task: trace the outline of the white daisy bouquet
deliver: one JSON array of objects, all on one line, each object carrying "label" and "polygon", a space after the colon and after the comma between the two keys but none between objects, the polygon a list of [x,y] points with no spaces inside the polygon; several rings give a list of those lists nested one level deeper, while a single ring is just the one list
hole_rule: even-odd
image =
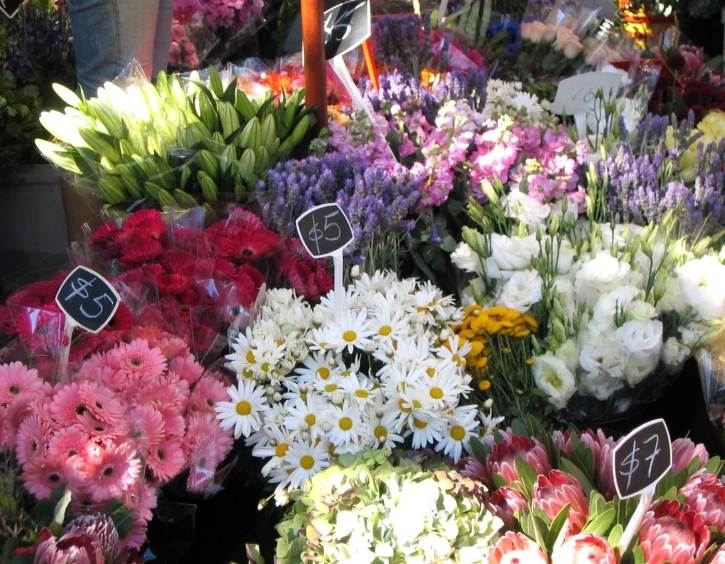
[{"label": "white daisy bouquet", "polygon": [[288,485],[295,489],[342,454],[380,448],[393,449],[406,443],[415,449],[431,447],[458,461],[479,425],[476,406],[460,404],[470,391],[470,377],[465,371],[465,357],[471,348],[449,329],[462,319],[462,312],[432,284],[409,279],[399,280],[393,272],[364,275],[346,288],[344,313],[334,315],[334,291],[314,307],[289,290],[271,290],[253,325],[232,344],[233,353],[226,357],[237,374],[238,385],[229,387],[230,401],[217,404],[218,417],[224,429],[234,428],[236,438],[244,437],[255,455],[268,460],[262,471],[282,492]]},{"label": "white daisy bouquet", "polygon": [[[483,230],[464,229],[464,241],[453,254],[453,263],[474,275],[469,296],[485,307],[497,305],[533,316],[538,324],[537,336],[532,338],[533,353],[529,369],[538,390],[556,409],[565,410],[567,420],[605,420],[619,417],[655,399],[675,377],[691,353],[707,344],[718,330],[725,313],[725,265],[709,249],[711,241],[708,237],[694,244],[681,237],[672,211],[659,225],[640,226],[594,223],[577,219],[574,213],[550,211],[547,217],[526,224],[494,204],[487,209],[474,206],[468,209]],[[493,226],[505,226],[507,221],[514,227],[495,234]]]}]

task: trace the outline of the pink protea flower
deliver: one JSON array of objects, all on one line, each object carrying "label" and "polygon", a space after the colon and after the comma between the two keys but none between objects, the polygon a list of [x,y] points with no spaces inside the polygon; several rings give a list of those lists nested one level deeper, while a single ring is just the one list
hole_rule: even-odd
[{"label": "pink protea flower", "polygon": [[617,564],[617,558],[614,549],[606,540],[595,534],[578,534],[567,539],[562,545],[555,549],[552,555],[552,564]]},{"label": "pink protea flower", "polygon": [[467,457],[459,461],[458,466],[462,475],[468,478],[481,481],[487,481],[487,473],[486,468],[476,457]]},{"label": "pink protea flower", "polygon": [[100,542],[96,536],[80,532],[72,532],[64,534],[60,539],[56,539],[48,528],[43,528],[38,537],[38,544],[34,560],[35,564],[98,564],[104,562],[104,554]]},{"label": "pink protea flower", "polygon": [[80,533],[94,537],[100,545],[103,555],[112,560],[115,556],[118,550],[119,542],[119,536],[116,528],[113,522],[107,515],[101,514],[95,514],[91,515],[85,515],[78,517],[66,526],[66,533]]},{"label": "pink protea flower", "polygon": [[132,486],[139,478],[141,470],[141,464],[136,455],[127,444],[115,445],[111,444],[101,449],[89,458],[87,470],[88,475],[85,481],[86,488],[94,502],[101,502],[119,498],[125,490]]},{"label": "pink protea flower", "polygon": [[538,475],[547,475],[551,469],[551,465],[548,454],[545,448],[538,440],[523,436],[512,436],[495,445],[492,452],[488,457],[486,463],[487,476],[485,481],[489,486],[493,486],[493,474],[500,474],[508,483],[518,483],[520,479],[515,464],[516,458],[520,457],[526,461]]},{"label": "pink protea flower", "polygon": [[569,503],[570,509],[568,516],[568,525],[566,537],[578,534],[588,519],[588,502],[578,481],[573,477],[558,470],[551,470],[547,476],[539,475],[533,489],[533,507],[543,510],[549,519],[553,520],[560,511]]},{"label": "pink protea flower", "polygon": [[487,560],[484,561],[489,564],[548,564],[548,560],[545,554],[533,540],[522,534],[509,531],[499,539],[495,546],[488,549]]},{"label": "pink protea flower", "polygon": [[498,515],[508,527],[514,528],[515,524],[515,519],[514,514],[516,510],[527,508],[527,502],[523,495],[513,488],[507,487],[503,487],[496,490],[491,494],[490,501],[495,508]]},{"label": "pink protea flower", "polygon": [[710,542],[711,534],[701,517],[695,512],[686,507],[680,508],[679,502],[674,500],[667,500],[659,503],[645,514],[643,522],[640,529],[639,544],[644,552],[644,556],[646,564],[663,564],[667,562],[674,564],[695,564],[700,561]]},{"label": "pink protea flower", "polygon": [[707,527],[715,527],[719,531],[725,530],[725,487],[716,476],[712,474],[698,473],[698,478],[694,481],[690,481],[683,487],[681,491],[685,496],[686,503],[688,508],[698,513],[703,519]]},{"label": "pink protea flower", "polygon": [[[612,452],[617,442],[607,435],[600,429],[595,432],[590,428],[579,435],[580,441],[594,453],[595,473],[597,480],[598,490],[610,501],[616,494],[612,463]],[[569,432],[553,431],[552,440],[558,448],[569,456],[573,454],[573,449]]]},{"label": "pink protea flower", "polygon": [[676,474],[684,470],[693,459],[699,458],[698,469],[707,463],[710,457],[704,445],[695,443],[689,439],[676,439],[672,444],[672,473]]},{"label": "pink protea flower", "polygon": [[4,406],[9,404],[21,394],[30,394],[41,391],[43,385],[43,381],[38,375],[37,370],[26,368],[21,362],[15,362],[8,364],[0,365],[0,405]]}]

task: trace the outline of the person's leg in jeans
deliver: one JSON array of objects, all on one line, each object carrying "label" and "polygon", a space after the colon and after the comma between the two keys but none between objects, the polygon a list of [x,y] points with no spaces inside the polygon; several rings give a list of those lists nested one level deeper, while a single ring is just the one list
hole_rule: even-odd
[{"label": "person's leg in jeans", "polygon": [[158,16],[156,27],[153,58],[153,77],[161,71],[166,71],[168,66],[169,58],[169,51],[171,40],[171,34],[174,6],[174,0],[159,0]]},{"label": "person's leg in jeans", "polygon": [[153,52],[159,5],[159,0],[68,0],[75,48],[78,82],[88,96],[95,95],[97,88],[107,81],[112,81],[135,58],[143,65],[146,72],[150,77],[154,56]]}]

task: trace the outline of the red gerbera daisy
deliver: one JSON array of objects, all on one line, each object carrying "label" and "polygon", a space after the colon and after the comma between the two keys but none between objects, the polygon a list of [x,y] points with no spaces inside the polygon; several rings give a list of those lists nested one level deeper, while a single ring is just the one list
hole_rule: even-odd
[{"label": "red gerbera daisy", "polygon": [[162,266],[170,273],[180,272],[185,268],[194,264],[195,260],[194,256],[190,253],[182,249],[175,249],[165,254],[165,255],[161,262]]},{"label": "red gerbera daisy", "polygon": [[153,239],[144,239],[142,240],[134,241],[123,248],[120,262],[122,266],[127,267],[137,266],[154,261],[160,257],[164,251],[164,247],[157,241]]},{"label": "red gerbera daisy", "polygon": [[260,229],[256,230],[242,230],[232,239],[221,242],[226,256],[236,261],[243,262],[253,262],[270,256],[276,252],[280,246],[280,239],[278,235],[271,231],[266,229]]},{"label": "red gerbera daisy", "polygon": [[112,260],[120,257],[121,248],[115,240],[119,228],[116,222],[108,222],[100,227],[92,234],[90,243],[93,250],[99,253],[104,260]]},{"label": "red gerbera daisy", "polygon": [[163,274],[156,277],[156,281],[159,291],[166,294],[177,295],[182,294],[190,288],[192,284],[192,280],[188,277],[182,274],[174,273],[176,274]]},{"label": "red gerbera daisy", "polygon": [[124,220],[123,227],[124,230],[132,231],[154,226],[156,230],[161,229],[162,231],[165,226],[161,212],[154,209],[149,209],[145,210],[140,210],[133,213]]}]

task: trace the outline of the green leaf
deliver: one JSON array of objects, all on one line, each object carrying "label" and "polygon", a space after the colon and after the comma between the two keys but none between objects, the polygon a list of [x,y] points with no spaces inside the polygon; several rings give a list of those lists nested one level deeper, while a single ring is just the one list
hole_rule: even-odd
[{"label": "green leaf", "polygon": [[493,479],[494,485],[498,488],[506,487],[510,485],[505,479],[504,477],[497,473],[494,473],[492,477]]},{"label": "green leaf", "polygon": [[571,504],[566,504],[555,517],[551,524],[545,540],[546,549],[549,554],[553,551],[556,542],[563,528],[567,524],[567,519],[571,509]]},{"label": "green leaf", "polygon": [[588,497],[595,488],[590,480],[579,467],[566,457],[562,456],[560,463],[560,469],[574,476],[579,482],[582,487],[584,494]]},{"label": "green leaf", "polygon": [[134,514],[132,510],[128,508],[119,500],[115,500],[108,503],[105,508],[104,511],[113,522],[121,539],[125,538],[130,532],[133,527],[133,520]]},{"label": "green leaf", "polygon": [[633,549],[632,553],[634,558],[634,564],[646,564],[644,557],[644,553],[641,547],[637,546]]},{"label": "green leaf", "polygon": [[533,495],[533,489],[538,477],[536,473],[530,465],[521,457],[517,457],[515,461],[516,469],[530,499]]},{"label": "green leaf", "polygon": [[488,454],[485,449],[484,445],[481,441],[476,438],[471,438],[470,443],[471,452],[472,452],[474,456],[480,463],[485,465]]},{"label": "green leaf", "polygon": [[603,537],[609,530],[616,518],[616,510],[612,507],[586,524],[582,531],[584,533],[593,533]]},{"label": "green leaf", "polygon": [[718,476],[722,473],[723,466],[723,462],[719,456],[715,456],[708,461],[702,468],[707,471]]},{"label": "green leaf", "polygon": [[248,559],[250,564],[265,564],[264,558],[262,556],[258,545],[254,544],[245,544],[246,551],[246,555]]},{"label": "green leaf", "polygon": [[624,531],[624,527],[620,524],[616,524],[612,529],[609,534],[608,539],[609,544],[614,547],[618,544]]},{"label": "green leaf", "polygon": [[216,69],[212,66],[213,67],[209,67],[209,74],[211,90],[212,90],[217,99],[222,100],[225,93],[221,79]]},{"label": "green leaf", "polygon": [[19,546],[19,540],[17,537],[13,537],[5,542],[5,546],[0,554],[0,564],[10,564],[12,563],[15,552]]},{"label": "green leaf", "polygon": [[529,436],[530,434],[528,430],[522,421],[518,419],[513,419],[511,427],[513,433],[518,436]]}]

